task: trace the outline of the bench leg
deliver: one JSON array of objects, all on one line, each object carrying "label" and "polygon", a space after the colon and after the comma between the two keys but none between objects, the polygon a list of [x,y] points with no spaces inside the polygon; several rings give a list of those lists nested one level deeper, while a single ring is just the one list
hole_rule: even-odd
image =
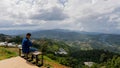
[{"label": "bench leg", "polygon": [[31,59],[33,62],[34,55],[33,56],[32,54]]},{"label": "bench leg", "polygon": [[38,60],[38,55],[36,55],[36,64],[38,64],[39,58]]}]

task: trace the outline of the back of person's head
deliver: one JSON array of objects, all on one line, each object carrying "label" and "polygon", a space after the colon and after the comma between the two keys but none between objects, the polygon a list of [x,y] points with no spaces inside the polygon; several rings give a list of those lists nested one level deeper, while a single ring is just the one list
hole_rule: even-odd
[{"label": "back of person's head", "polygon": [[31,33],[27,33],[26,36],[31,36]]}]

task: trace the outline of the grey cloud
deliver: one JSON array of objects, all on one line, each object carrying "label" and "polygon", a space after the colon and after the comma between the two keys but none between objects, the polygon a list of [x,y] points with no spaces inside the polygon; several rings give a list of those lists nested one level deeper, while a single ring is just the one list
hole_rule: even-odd
[{"label": "grey cloud", "polygon": [[24,1],[25,2],[29,3],[33,5],[33,2],[34,4],[35,0],[25,0],[27,1],[23,0],[20,0],[16,1],[16,3],[17,5],[21,3],[20,2]]},{"label": "grey cloud", "polygon": [[[29,29],[38,29],[36,28],[45,29],[51,29],[62,28],[78,30],[83,29],[83,31],[96,32],[104,32],[115,33],[120,32],[120,27],[119,23],[120,19],[120,4],[113,0],[109,0],[108,2],[104,3],[102,3],[106,1],[102,0],[97,2],[100,2],[93,5],[92,3],[91,5],[92,1],[93,0],[51,0],[53,1],[45,0],[16,0],[12,1],[8,0],[2,0],[0,3],[1,4],[0,11],[1,12],[0,15],[1,16],[0,21],[0,28],[4,28],[8,29],[11,28],[16,29],[20,28],[23,29],[27,27]],[[65,7],[61,6],[65,4],[67,6],[64,8]],[[64,13],[65,11],[69,13]],[[101,12],[103,14],[98,14]],[[56,5],[57,3],[57,7]],[[56,22],[57,20],[57,24]],[[58,8],[59,7],[61,8]],[[72,17],[69,17],[70,16]]]},{"label": "grey cloud", "polygon": [[112,14],[114,14],[119,15],[119,19],[120,17],[120,7],[118,7],[114,9],[111,13]]},{"label": "grey cloud", "polygon": [[69,17],[68,16],[68,15],[64,13],[63,13],[62,9],[55,7],[51,9],[51,11],[46,10],[40,11],[39,10],[39,14],[36,14],[31,17],[31,19],[41,20],[50,21],[56,20],[54,21],[59,20],[64,20]]},{"label": "grey cloud", "polygon": [[[39,25],[34,23],[35,24],[26,24],[28,23],[25,24],[17,25],[18,26],[22,27],[20,26],[24,27],[28,27],[37,26]],[[16,26],[16,25],[15,25],[15,26]]]},{"label": "grey cloud", "polygon": [[12,21],[8,20],[0,20],[0,28],[2,28],[6,27],[7,29],[7,27],[11,27],[13,23]]},{"label": "grey cloud", "polygon": [[[100,13],[95,13],[90,15],[86,17],[80,18],[82,19],[77,20],[77,23],[83,22],[81,23],[83,28],[84,28],[85,31],[96,32],[112,33],[118,33],[120,30],[120,29],[116,28],[119,27],[119,22],[115,21],[120,17],[118,14],[120,14],[119,10],[118,9],[120,8],[115,8],[114,10],[108,13],[98,14]],[[113,18],[110,22],[110,17],[114,15],[112,14],[117,15],[119,16],[117,17]]]},{"label": "grey cloud", "polygon": [[116,7],[118,8],[115,8],[113,12],[120,12],[120,7]]},{"label": "grey cloud", "polygon": [[39,26],[37,25],[39,24],[28,24],[26,23],[18,25],[13,23],[15,21],[10,20],[12,21],[8,20],[0,20],[0,28],[7,28],[18,27],[22,27],[20,28],[25,27]]}]

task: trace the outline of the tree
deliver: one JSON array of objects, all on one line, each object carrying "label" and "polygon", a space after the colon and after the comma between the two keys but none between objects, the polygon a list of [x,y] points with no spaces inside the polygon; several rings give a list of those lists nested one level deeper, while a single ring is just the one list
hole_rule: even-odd
[{"label": "tree", "polygon": [[106,68],[120,68],[120,57],[115,56],[110,60],[109,59],[106,65]]},{"label": "tree", "polygon": [[101,62],[103,62],[107,61],[107,56],[105,53],[101,54],[100,61]]}]

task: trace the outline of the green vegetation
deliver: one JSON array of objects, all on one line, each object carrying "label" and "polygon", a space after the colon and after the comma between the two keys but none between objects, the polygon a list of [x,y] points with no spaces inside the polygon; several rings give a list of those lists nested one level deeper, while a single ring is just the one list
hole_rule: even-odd
[{"label": "green vegetation", "polygon": [[2,60],[8,58],[14,57],[18,55],[19,54],[15,51],[18,51],[14,48],[8,48],[0,47],[0,60]]},{"label": "green vegetation", "polygon": [[[81,50],[78,48],[71,47],[65,43],[64,42],[48,39],[41,39],[37,41],[39,43],[34,44],[34,47],[36,47],[40,49],[42,52],[42,48],[45,55],[46,56],[50,58],[55,61],[56,61],[61,64],[75,68],[79,68],[80,67],[85,68],[89,66],[86,66],[82,63],[87,62],[92,62],[96,63],[91,67],[99,66],[97,67],[101,66],[99,65],[103,66],[101,65],[105,66],[101,63],[105,63],[109,60],[112,59],[115,55],[120,56],[119,54],[103,50],[94,49],[90,50]],[[59,48],[64,48],[68,53],[67,55],[63,54],[54,54],[56,53],[54,52],[59,50]]]},{"label": "green vegetation", "polygon": [[[107,60],[107,62],[102,63],[98,64],[94,64],[91,68],[120,68],[120,56],[115,56],[111,59]],[[87,68],[86,66],[85,68]]]},{"label": "green vegetation", "polygon": [[[104,66],[103,64],[107,62],[109,62],[107,61],[111,59],[115,56],[120,56],[119,54],[113,53],[108,51],[100,50],[93,50],[83,51],[79,50],[81,51],[74,52],[71,54],[76,60],[77,58],[77,62],[75,62],[79,64],[75,65],[74,64],[75,68],[79,68],[75,66],[79,66],[79,67],[83,66],[83,68],[88,66],[84,66],[83,63],[86,62],[92,62],[97,63],[93,65],[92,68],[99,68],[101,66],[99,65]],[[78,65],[81,64],[83,65]],[[109,65],[109,64],[108,63],[108,65]],[[96,66],[97,66],[98,67],[96,67]],[[113,68],[114,68],[114,67],[113,66]]]},{"label": "green vegetation", "polygon": [[21,44],[23,38],[19,36],[15,36],[17,37],[14,37],[8,40],[8,42],[14,42],[18,44]]},{"label": "green vegetation", "polygon": [[0,34],[0,41],[3,42],[7,41],[12,37],[7,35],[1,34]]},{"label": "green vegetation", "polygon": [[55,62],[55,61],[46,56],[44,56],[44,60],[46,60],[50,62]]}]

